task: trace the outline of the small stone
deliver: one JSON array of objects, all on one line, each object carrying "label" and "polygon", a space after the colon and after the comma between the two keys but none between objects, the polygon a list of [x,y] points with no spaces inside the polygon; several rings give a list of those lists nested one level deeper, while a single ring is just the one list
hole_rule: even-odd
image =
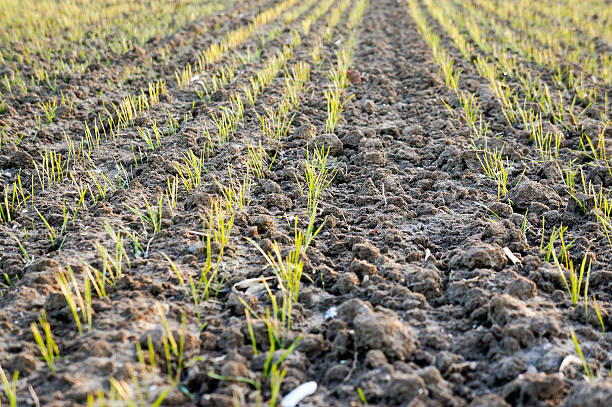
[{"label": "small stone", "polygon": [[410,137],[423,135],[425,131],[424,131],[423,127],[419,124],[415,124],[405,127],[402,131],[402,137],[406,138],[410,138]]},{"label": "small stone", "polygon": [[269,231],[273,231],[275,229],[275,225],[274,220],[271,216],[267,215],[259,215],[254,218],[252,222],[257,228],[258,232],[263,234]]},{"label": "small stone", "polygon": [[204,193],[197,192],[192,194],[186,199],[185,204],[185,209],[204,208],[209,208],[215,203],[219,203],[219,198],[215,195]]},{"label": "small stone", "polygon": [[470,249],[461,257],[461,263],[466,267],[470,269],[481,268],[492,268],[498,270],[502,268],[506,265],[507,259],[503,251],[499,246],[486,244],[480,245]]},{"label": "small stone", "polygon": [[416,398],[423,398],[427,397],[428,393],[425,383],[422,378],[414,374],[397,373],[393,376],[389,385],[386,390],[386,393],[389,398],[397,403],[396,405],[408,405]]},{"label": "small stone", "polygon": [[248,227],[246,231],[247,236],[251,237],[252,238],[259,239],[260,237],[258,230],[256,226],[250,226],[252,227]]},{"label": "small stone", "polygon": [[365,260],[371,263],[374,263],[378,257],[380,253],[378,249],[374,245],[367,243],[358,243],[353,245],[352,252],[354,257],[361,260]]},{"label": "small stone", "polygon": [[356,70],[347,70],[346,74],[348,79],[350,83],[355,84],[357,84],[361,82],[362,80],[360,72]]},{"label": "small stone", "polygon": [[582,382],[573,387],[561,407],[581,407],[585,406],[594,407],[609,407],[612,399],[612,384],[608,381],[598,381],[594,383],[588,383]]},{"label": "small stone", "polygon": [[411,328],[397,319],[381,313],[367,312],[361,312],[353,319],[353,323],[355,331],[355,340],[357,348],[364,349],[378,349],[383,351],[390,360],[404,360],[414,353],[416,346],[416,342]]},{"label": "small stone", "polygon": [[218,347],[222,349],[239,348],[244,342],[245,338],[243,334],[239,328],[235,326],[230,326],[225,328],[219,338]]},{"label": "small stone", "polygon": [[361,132],[357,130],[358,131],[353,131],[343,135],[342,138],[343,146],[346,147],[354,149],[355,148],[359,146],[360,142],[360,140],[364,137],[362,133]]},{"label": "small stone", "polygon": [[533,332],[527,324],[518,324],[511,324],[506,326],[503,331],[502,336],[507,337],[513,338],[523,347],[529,346],[535,339]]},{"label": "small stone", "polygon": [[500,361],[497,365],[495,369],[495,375],[497,379],[501,381],[506,382],[510,381],[516,378],[519,374],[524,372],[527,370],[527,366],[526,362],[522,359],[518,357],[507,357]]},{"label": "small stone", "polygon": [[505,203],[497,201],[498,202],[494,202],[488,206],[489,210],[491,211],[498,216],[503,219],[508,218],[512,215],[513,211],[511,206]]},{"label": "small stone", "polygon": [[359,284],[359,280],[358,276],[354,273],[350,272],[347,272],[340,275],[332,288],[333,291],[341,295],[347,294],[351,292]]},{"label": "small stone", "polygon": [[181,262],[184,264],[193,264],[197,263],[197,258],[196,256],[191,254],[186,254],[188,255],[183,256]]},{"label": "small stone", "polygon": [[13,372],[15,371],[19,372],[20,376],[26,376],[33,372],[36,368],[37,361],[31,354],[21,353],[16,356],[9,362],[8,366]]},{"label": "small stone", "polygon": [[535,297],[537,293],[537,289],[535,283],[522,276],[518,276],[511,284],[507,286],[504,292],[522,300],[527,300]]},{"label": "small stone", "polygon": [[374,113],[376,109],[376,105],[375,104],[372,100],[367,99],[362,102],[361,107],[362,111],[366,113]]},{"label": "small stone", "polygon": [[359,314],[363,312],[372,312],[372,309],[370,305],[356,298],[351,299],[346,301],[340,305],[337,309],[337,315],[339,319],[347,323],[349,323]]},{"label": "small stone", "polygon": [[317,133],[317,130],[315,126],[309,123],[300,126],[296,131],[296,137],[300,139],[306,140],[310,140],[315,137],[316,137]]},{"label": "small stone", "polygon": [[198,253],[201,253],[203,249],[203,244],[200,242],[187,246],[187,252],[190,254],[194,255]]},{"label": "small stone", "polygon": [[381,151],[370,151],[365,153],[364,158],[364,165],[383,166],[385,163],[385,157],[383,152]]},{"label": "small stone", "polygon": [[267,179],[263,184],[263,189],[266,194],[278,193],[279,194],[281,193],[281,189],[279,185],[275,182],[271,180]]},{"label": "small stone", "polygon": [[402,132],[398,126],[398,122],[394,121],[386,121],[388,122],[384,122],[378,126],[377,131],[382,135],[390,135],[395,137],[399,137],[400,136]]},{"label": "small stone", "polygon": [[592,286],[608,285],[612,284],[612,271],[604,270],[600,270],[598,271],[593,271],[590,276],[589,285]]},{"label": "small stone", "polygon": [[495,295],[491,300],[488,315],[489,320],[493,323],[495,323],[503,327],[504,326],[509,323],[514,322],[519,318],[528,315],[528,310],[523,302],[507,294]]},{"label": "small stone", "polygon": [[145,333],[140,336],[139,342],[142,349],[149,349],[149,337],[156,353],[163,354],[164,350],[163,345],[163,341],[167,340],[167,336],[163,330],[159,328],[155,328],[146,331]]},{"label": "small stone", "polygon": [[372,369],[378,368],[388,363],[387,359],[383,351],[376,349],[372,349],[367,352],[365,359],[366,366]]},{"label": "small stone", "polygon": [[377,268],[376,266],[365,261],[357,259],[353,259],[349,267],[349,270],[357,275],[361,281],[366,276],[371,276],[377,274]]},{"label": "small stone", "polygon": [[[556,373],[552,374],[540,373],[527,373],[520,376],[502,388],[501,395],[505,400],[520,400],[522,405],[557,405],[564,394],[564,380]],[[581,404],[586,406],[587,404]]]},{"label": "small stone", "polygon": [[59,293],[50,293],[47,297],[44,304],[44,308],[48,314],[51,314],[62,309],[67,306],[66,300],[63,294]]},{"label": "small stone", "polygon": [[274,246],[273,242],[269,239],[268,238],[264,238],[263,240],[262,238],[259,244],[261,248],[264,252],[271,252],[274,250]]},{"label": "small stone", "polygon": [[332,343],[332,351],[336,358],[341,359],[350,357],[353,351],[354,347],[354,337],[352,332],[348,329],[342,329],[338,331]]},{"label": "small stone", "polygon": [[222,376],[241,377],[249,377],[251,373],[247,366],[243,363],[234,360],[230,360],[225,362],[221,370]]},{"label": "small stone", "polygon": [[280,244],[291,244],[292,242],[291,238],[286,234],[279,231],[276,231],[270,234],[271,241],[272,240]]},{"label": "small stone", "polygon": [[324,338],[322,334],[317,334],[305,333],[302,339],[299,343],[297,350],[304,353],[307,357],[311,357],[325,351],[328,347],[325,342]]},{"label": "small stone", "polygon": [[343,364],[336,364],[327,370],[325,377],[326,382],[338,382],[343,380],[348,375],[350,371],[349,367]]},{"label": "small stone", "polygon": [[533,211],[536,207],[533,203],[538,203],[550,209],[557,209],[561,208],[563,201],[559,195],[552,188],[530,180],[525,179],[509,191],[508,198],[514,206],[522,210],[530,209],[530,213],[534,213]]},{"label": "small stone", "polygon": [[225,90],[221,89],[219,89],[211,94],[211,99],[214,101],[221,101],[225,99],[226,95],[227,92]]},{"label": "small stone", "polygon": [[60,263],[55,260],[51,259],[45,258],[38,260],[33,263],[27,267],[27,273],[37,273],[48,270],[53,271],[57,270],[60,266]]},{"label": "small stone", "polygon": [[280,193],[273,193],[265,195],[265,207],[270,208],[275,207],[281,210],[286,210],[291,209],[293,203],[291,199],[284,195]]},{"label": "small stone", "polygon": [[253,309],[257,308],[258,301],[256,296],[250,294],[244,293],[240,293],[240,294],[232,292],[228,296],[226,303],[226,308],[231,310],[232,314],[238,316],[243,316],[245,307],[242,301],[243,301],[249,306]]},{"label": "small stone", "polygon": [[336,134],[328,133],[315,137],[315,143],[318,147],[322,147],[326,150],[329,149],[329,154],[332,156],[340,156],[343,152],[343,145],[341,141]]},{"label": "small stone", "polygon": [[30,154],[21,150],[17,150],[11,157],[9,161],[9,166],[16,168],[34,168],[34,160]]},{"label": "small stone", "polygon": [[103,341],[94,341],[91,346],[89,353],[93,356],[100,357],[108,357],[112,356],[114,352],[112,347],[110,343],[102,340]]},{"label": "small stone", "polygon": [[503,398],[496,394],[488,394],[483,396],[475,398],[467,407],[511,407],[511,405],[506,402]]}]

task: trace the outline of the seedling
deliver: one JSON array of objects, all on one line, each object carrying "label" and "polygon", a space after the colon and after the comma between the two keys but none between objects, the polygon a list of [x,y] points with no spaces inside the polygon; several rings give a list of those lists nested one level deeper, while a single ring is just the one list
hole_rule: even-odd
[{"label": "seedling", "polygon": [[498,150],[496,149],[492,151],[488,149],[486,142],[485,144],[484,150],[477,150],[477,157],[487,177],[495,181],[498,187],[498,199],[500,199],[508,193],[508,189],[507,185],[508,179],[508,171],[512,164],[508,159],[504,160],[502,155],[503,149]]},{"label": "seedling", "polygon": [[30,265],[33,261],[34,259],[29,256],[27,251],[19,240],[13,233],[9,232],[8,231],[8,235],[12,237],[17,243],[21,251],[24,258],[24,261],[26,266]]},{"label": "seedling", "polygon": [[368,404],[366,398],[362,389],[360,388],[362,387],[358,387],[357,391],[361,402],[364,407],[368,407]]},{"label": "seedling", "polygon": [[62,292],[71,311],[76,324],[79,334],[83,335],[82,322],[86,325],[90,332],[92,328],[92,318],[91,295],[90,281],[86,278],[84,282],[84,293],[82,296],[78,283],[70,266],[67,266],[65,270],[63,269],[56,274],[56,280]]},{"label": "seedling", "polygon": [[50,101],[46,103],[40,103],[38,104],[41,109],[43,112],[47,121],[47,123],[51,123],[55,117],[57,106],[57,101],[55,98]]},{"label": "seedling", "polygon": [[85,267],[85,271],[86,275],[97,294],[99,298],[104,298],[107,294],[105,285],[108,284],[114,285],[114,282],[107,279],[105,275],[101,272],[87,263],[83,262],[83,266]]},{"label": "seedling", "polygon": [[167,188],[165,194],[167,206],[170,216],[173,222],[175,217],[175,210],[177,206],[178,192],[178,177],[173,176],[167,178]]},{"label": "seedling", "polygon": [[158,198],[156,206],[151,205],[143,195],[142,199],[146,207],[146,213],[144,213],[137,208],[132,207],[128,205],[125,205],[130,211],[140,219],[142,226],[144,236],[148,237],[149,233],[147,228],[151,227],[154,239],[156,233],[160,231],[162,226],[161,222],[163,213],[163,201],[164,195],[160,194]]},{"label": "seedling", "polygon": [[9,407],[17,407],[17,391],[18,371],[13,372],[12,380],[9,380],[0,364],[0,378],[2,382],[5,394],[9,402]]},{"label": "seedling", "polygon": [[251,173],[256,175],[260,179],[264,179],[268,173],[269,173],[274,162],[277,154],[277,152],[275,152],[274,156],[270,158],[269,154],[266,152],[259,140],[259,145],[256,147],[249,145],[247,147],[248,152],[247,165],[248,168]]},{"label": "seedling", "polygon": [[233,212],[229,218],[230,219],[226,219],[226,214],[222,209],[218,201],[211,204],[210,213],[208,219],[205,218],[203,226],[204,231],[207,232],[207,237],[211,236],[215,242],[219,244],[220,250],[222,252],[229,242],[229,237],[234,221],[235,214]]},{"label": "seedling", "polygon": [[573,343],[574,343],[575,349],[581,361],[586,375],[589,382],[591,382],[594,380],[594,376],[592,371],[588,365],[584,356],[581,348],[577,339],[574,331],[573,328],[570,328],[570,332]]},{"label": "seedling", "polygon": [[117,405],[121,404],[127,407],[159,407],[173,389],[173,387],[164,389],[155,399],[152,403],[149,403],[151,396],[148,389],[144,392],[136,374],[134,374],[131,384],[125,381],[120,381],[111,377],[109,380],[110,384],[110,388],[108,397],[105,396],[103,391],[101,390],[94,394],[87,395],[87,407],[106,406]]},{"label": "seedling", "polygon": [[338,170],[338,164],[329,164],[329,148],[320,147],[315,144],[312,153],[308,148],[305,163],[304,177],[305,181],[303,186],[296,176],[296,180],[301,193],[307,195],[307,210],[310,221],[314,222],[320,199],[322,194],[331,184]]},{"label": "seedling", "polygon": [[256,113],[262,127],[262,134],[267,139],[280,140],[286,137],[294,117],[294,115],[290,117],[284,112],[281,110],[275,111],[269,108],[265,108],[266,115],[260,115]]},{"label": "seedling", "polygon": [[327,101],[327,119],[326,124],[325,131],[329,133],[333,133],[339,121],[341,115],[343,111],[343,107],[346,100],[343,102],[341,102],[342,90],[339,86],[329,86],[328,90],[324,91],[324,95]]},{"label": "seedling", "polygon": [[[154,373],[156,369],[156,363],[155,350],[150,333],[147,337],[148,354],[149,360],[149,365],[151,373]],[[144,356],[143,351],[139,342],[137,340],[136,344],[137,356],[139,361],[141,365],[146,372],[147,366]]]},{"label": "seedling", "polygon": [[44,335],[42,335],[35,322],[31,323],[31,329],[35,340],[41,352],[43,358],[46,362],[51,372],[55,372],[55,367],[54,362],[56,357],[59,357],[59,350],[52,336],[50,325],[47,320],[46,314],[43,308],[38,320],[42,328]]},{"label": "seedling", "polygon": [[184,157],[183,163],[177,162],[172,162],[180,179],[188,192],[192,192],[194,190],[201,184],[202,176],[205,171],[204,164],[205,164],[204,153],[203,150],[198,157],[190,148],[188,152]]},{"label": "seedling", "polygon": [[[266,261],[272,269],[277,279],[280,290],[291,298],[291,301],[297,301],[299,293],[300,284],[303,270],[303,261],[300,256],[302,247],[296,243],[296,249],[290,253],[287,257],[283,259],[278,244],[274,241],[273,248],[273,253],[265,253],[253,240],[247,239],[251,244],[255,246],[264,257]],[[290,319],[288,325],[291,325]]]},{"label": "seedling", "polygon": [[[185,314],[182,312],[181,323],[181,328],[178,340],[178,343],[169,327],[165,314],[160,305],[156,301],[156,309],[161,319],[165,331],[165,335],[163,338],[163,345],[167,364],[168,374],[174,386],[179,383],[179,381],[183,366],[185,331]],[[177,365],[175,374],[173,376],[173,369],[171,360],[172,354],[177,358]]]},{"label": "seedling", "polygon": [[46,227],[48,231],[48,236],[50,240],[52,249],[57,250],[61,249],[65,241],[66,237],[64,236],[65,228],[67,224],[68,217],[66,215],[65,206],[63,207],[64,215],[64,220],[61,227],[59,231],[49,224],[46,218],[35,208],[36,211]]},{"label": "seedling", "polygon": [[144,130],[138,126],[137,129],[141,137],[145,142],[150,150],[154,150],[161,146],[161,139],[162,135],[160,131],[155,124],[153,134],[152,136],[151,133],[148,129]]},{"label": "seedling", "polygon": [[218,181],[216,177],[213,178],[218,188],[222,193],[225,202],[229,207],[231,211],[238,210],[243,211],[245,206],[247,206],[250,202],[250,194],[252,183],[248,170],[243,177],[242,182],[233,178],[232,169],[228,164],[229,186],[224,186]]}]

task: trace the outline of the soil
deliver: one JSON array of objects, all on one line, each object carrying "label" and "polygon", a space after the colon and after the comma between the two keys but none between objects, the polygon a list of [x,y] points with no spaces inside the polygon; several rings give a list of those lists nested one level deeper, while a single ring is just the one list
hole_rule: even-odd
[{"label": "soil", "polygon": [[[201,102],[193,90],[179,91],[173,73],[199,51],[275,2],[238,2],[234,9],[203,18],[196,26],[212,28],[199,34],[191,26],[147,44],[141,53],[155,53],[162,43],[174,47],[170,59],[104,94],[107,101],[120,100],[156,78],[167,78],[169,89],[163,100],[137,121],[145,129],[171,114],[181,118],[180,128],[133,169],[131,151],[147,150],[135,126],[122,130],[121,139],[105,142],[90,162],[76,163],[75,171],[101,170],[114,175],[118,162],[132,169],[129,187],[110,192],[105,202],[88,201],[68,227],[62,248],[50,246],[47,229],[33,209],[17,214],[12,222],[0,224],[0,270],[10,282],[0,286],[0,363],[6,372],[19,371],[18,405],[33,405],[54,406],[86,405],[87,396],[101,389],[109,390],[109,378],[130,381],[135,372],[155,395],[169,383],[162,348],[156,347],[160,370],[154,373],[143,370],[135,346],[166,335],[158,305],[175,333],[181,331],[181,314],[185,315],[185,364],[179,382],[162,405],[232,406],[236,396],[239,404],[254,405],[256,392],[250,383],[212,378],[209,372],[228,377],[247,377],[262,383],[264,400],[271,394],[262,372],[269,342],[264,324],[253,324],[260,354],[252,349],[244,303],[260,313],[271,306],[267,291],[255,287],[248,291],[240,284],[266,277],[276,293],[272,270],[248,238],[268,250],[276,240],[284,253],[292,247],[294,216],[306,220],[306,201],[297,184],[312,138],[329,148],[339,171],[321,200],[319,219],[324,225],[305,255],[301,290],[291,313],[293,323],[289,343],[301,336],[297,347],[280,365],[288,370],[279,392],[284,395],[306,381],[316,381],[319,389],[300,406],[361,406],[360,390],[369,406],[607,406],[612,398],[612,383],[609,379],[612,321],[610,245],[592,215],[583,213],[558,178],[555,161],[511,170],[509,200],[498,200],[497,185],[485,177],[473,147],[472,131],[441,102],[457,107],[456,96],[447,87],[403,0],[373,0],[360,23],[347,92],[355,95],[345,104],[343,116],[334,134],[325,134],[327,73],[347,31],[344,17],[329,41],[324,41],[321,66],[312,70],[310,83],[285,139],[265,148],[276,157],[267,180],[256,180],[249,205],[237,213],[220,273],[224,277],[216,295],[199,304],[200,324],[192,301],[170,268],[164,253],[181,271],[196,277],[207,260],[202,252],[202,221],[221,194],[215,180],[228,183],[228,163],[238,178],[244,174],[248,146],[262,130],[257,115],[280,100],[285,80],[279,75],[253,108],[247,108],[241,126],[229,141],[213,151],[201,185],[193,192],[181,191],[173,219],[165,212],[161,228],[143,258],[130,250],[130,266],[106,298],[93,297],[93,329],[80,336],[54,276],[68,265],[78,276],[85,274],[84,264],[101,267],[94,241],[115,250],[104,224],[139,229],[140,221],[127,206],[143,209],[142,196],[153,202],[175,170],[171,164],[204,144],[203,130],[212,112],[227,104],[231,91],[237,89],[291,38],[287,28],[268,44],[261,58],[244,66],[232,82],[209,101]],[[64,198],[76,199],[71,182],[44,188],[30,181],[39,152],[48,147],[66,151],[63,133],[82,134],[83,122],[96,117],[99,90],[139,58],[136,51],[108,67],[93,67],[61,86],[78,96],[78,107],[37,133],[31,126],[19,129],[27,134],[19,148],[4,147],[0,152],[0,181],[7,185],[19,171],[27,189],[35,188],[35,207],[59,228]],[[575,258],[593,252],[588,292],[596,296],[605,334],[592,306],[586,322],[583,301],[572,307],[557,268],[545,260],[540,248],[542,219],[550,226],[563,224]],[[485,114],[500,146],[517,161],[535,153],[521,131],[509,126],[495,101]],[[53,373],[41,358],[29,326],[45,310],[61,355]],[[0,117],[14,135],[46,90],[9,102],[9,111]],[[486,96],[486,80],[456,54],[463,83]],[[587,362],[597,379],[589,385],[569,333],[574,329]],[[291,63],[309,60],[315,36],[304,35]],[[592,169],[585,176],[605,186],[612,185],[611,175]],[[33,261],[25,266],[23,255],[9,232],[20,238]],[[258,47],[257,37],[240,46],[239,52]],[[593,119],[585,116],[582,123],[598,128]],[[313,24],[313,32],[324,24],[325,16]]]}]

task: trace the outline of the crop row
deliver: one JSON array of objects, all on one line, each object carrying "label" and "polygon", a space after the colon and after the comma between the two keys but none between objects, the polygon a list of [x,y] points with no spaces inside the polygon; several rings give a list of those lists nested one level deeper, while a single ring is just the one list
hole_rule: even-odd
[{"label": "crop row", "polygon": [[[222,198],[211,206],[203,220],[202,245],[206,261],[200,273],[193,275],[174,263],[173,256],[165,256],[174,280],[194,305],[184,310],[179,325],[170,319],[166,309],[159,304],[154,305],[166,333],[160,345],[152,338],[136,344],[135,357],[140,366],[138,375],[128,382],[110,378],[110,391],[93,393],[88,398],[88,405],[104,405],[109,402],[140,403],[148,399],[148,405],[158,405],[181,381],[181,373],[191,363],[184,351],[185,338],[192,330],[196,333],[205,329],[200,313],[200,303],[216,297],[225,278],[224,253],[229,244],[235,216],[244,210],[249,201],[249,186],[257,179],[265,178],[274,160],[262,146],[284,137],[309,83],[312,69],[320,73],[325,62],[330,63],[329,88],[319,96],[327,100],[328,123],[337,123],[342,112],[342,103],[346,100],[347,72],[356,44],[356,30],[367,6],[367,1],[329,0],[318,5],[310,16],[302,21],[302,31],[292,31],[286,45],[267,57],[262,67],[240,85],[231,79],[218,86],[231,86],[236,89],[225,104],[218,107],[220,113],[211,115],[212,130],[205,119],[197,119],[203,124],[205,144],[198,152],[187,150],[182,161],[173,162],[175,175],[168,177],[166,190],[153,199],[142,198],[142,205],[125,206],[142,225],[138,230],[104,221],[104,233],[112,243],[112,247],[101,241],[95,243],[93,254],[102,262],[92,262],[85,253],[79,267],[66,265],[55,276],[57,286],[66,300],[79,335],[86,335],[96,329],[92,304],[99,300],[112,301],[118,282],[139,258],[160,255],[152,252],[156,236],[172,224],[173,212],[179,202],[198,188],[198,180],[208,169],[208,155],[237,137],[236,131],[248,108],[262,103],[263,91],[274,81],[282,83],[282,96],[269,108],[258,108],[263,114],[249,108],[249,114],[257,116],[261,126],[256,145],[247,144],[243,178],[229,176],[230,183],[225,186],[215,179]],[[254,354],[264,354],[268,356],[261,375],[254,379],[222,376],[210,371],[209,377],[223,381],[244,381],[256,389],[254,404],[276,405],[283,380],[288,371],[281,364],[301,340],[293,334],[292,308],[298,297],[303,266],[303,254],[321,229],[314,227],[319,201],[336,173],[335,164],[331,163],[326,150],[315,145],[305,159],[301,187],[307,198],[308,227],[302,229],[296,216],[294,246],[285,257],[276,242],[268,253],[254,244],[269,266],[273,276],[262,277],[260,283],[267,294],[267,305],[260,304],[259,309],[243,302]],[[36,343],[50,370],[61,369],[60,356],[69,360],[61,343],[57,344],[47,315],[42,311],[30,327]],[[288,66],[313,23],[328,12],[328,23],[319,27],[308,43],[317,44],[315,50],[305,53],[310,61],[303,60]],[[38,215],[46,226],[53,247],[63,245],[65,227],[78,213],[67,212],[64,205],[62,228],[54,228],[39,211]],[[320,54],[322,48],[333,43],[336,28],[345,13],[347,35],[336,42],[342,44],[333,62]],[[155,124],[151,129],[137,128],[151,151],[163,148],[160,140],[172,134],[158,135]],[[150,395],[146,381],[166,371],[169,385]],[[12,403],[17,397],[17,375],[5,379],[5,392]],[[262,324],[268,329],[269,345],[256,343],[253,326]],[[51,164],[43,177],[66,176],[63,169]],[[113,185],[109,193],[118,188],[130,189],[130,181],[118,186],[102,173],[97,174]],[[19,243],[25,261],[31,260],[25,246]],[[75,186],[79,183],[73,171],[67,171]],[[106,186],[94,193],[100,201]],[[78,209],[87,191],[80,193]],[[275,78],[286,67],[284,77]],[[134,165],[148,165],[135,159]],[[193,81],[183,84],[190,88]],[[47,180],[40,184],[50,186]]]},{"label": "crop row", "polygon": [[[592,59],[574,75],[573,70],[562,70],[560,66],[565,50],[557,44],[565,44],[571,49],[579,49],[580,43],[560,40],[566,36],[562,30],[544,34],[544,24],[558,16],[539,5],[535,18],[531,13],[528,17],[515,10],[495,9],[494,3],[483,0],[457,2],[451,1],[435,2],[423,0],[421,8],[417,1],[409,1],[408,6],[445,79],[446,85],[455,92],[457,99],[453,106],[446,105],[453,115],[458,115],[473,133],[472,148],[484,174],[496,184],[498,200],[514,205],[507,192],[525,178],[535,174],[542,164],[553,163],[558,169],[564,192],[581,207],[584,214],[598,223],[609,247],[598,246],[605,259],[612,246],[610,237],[612,206],[607,178],[612,176],[612,172],[606,153],[606,137],[610,122],[608,97],[597,92],[607,89],[596,81],[591,81],[589,87],[584,86],[585,74],[597,74],[604,83],[608,81],[609,60]],[[543,258],[556,266],[567,290],[571,305],[575,308],[582,299],[587,320],[591,308],[597,316],[604,333],[605,327],[595,295],[588,291],[591,269],[597,265],[593,263],[593,248],[583,248],[582,258],[572,258],[570,251],[575,241],[568,236],[579,236],[584,232],[579,229],[571,230],[562,224],[548,226],[542,216],[540,231],[529,230],[526,212],[522,229],[524,237],[539,246]],[[507,126],[526,133],[533,148],[533,153],[516,163],[503,151],[507,133],[500,121],[493,118],[478,97],[484,92],[473,93],[465,87],[460,66],[470,74],[478,74],[493,93],[500,106],[492,111],[503,113]],[[585,128],[584,123],[589,107],[604,106],[597,110],[597,125]],[[589,379],[593,380],[593,374],[584,359],[577,339],[572,331],[571,336]],[[510,14],[509,21],[499,21],[482,10],[499,15]],[[599,179],[593,174],[606,174]]]}]

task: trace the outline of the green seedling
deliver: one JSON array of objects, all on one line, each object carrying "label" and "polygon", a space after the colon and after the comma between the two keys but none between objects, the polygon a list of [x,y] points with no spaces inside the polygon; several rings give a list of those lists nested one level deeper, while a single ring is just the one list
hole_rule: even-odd
[{"label": "green seedling", "polygon": [[13,372],[12,380],[9,379],[0,365],[0,378],[2,382],[3,386],[4,392],[9,402],[9,407],[17,407],[17,391],[18,371]]},{"label": "green seedling", "polygon": [[180,179],[189,193],[193,191],[202,183],[202,176],[206,170],[204,169],[205,159],[205,151],[202,151],[200,155],[196,155],[190,148],[188,152],[185,156],[182,163],[178,162],[173,162],[174,167]]},{"label": "green seedling", "polygon": [[50,240],[52,249],[56,250],[60,250],[64,243],[66,238],[64,235],[65,229],[67,222],[68,217],[66,216],[65,205],[64,207],[64,220],[62,225],[59,231],[49,224],[46,218],[39,212],[37,208],[34,208],[46,227],[48,231],[48,236]]},{"label": "green seedling", "polygon": [[34,259],[29,256],[27,251],[19,240],[13,233],[9,232],[8,231],[8,235],[12,237],[17,243],[21,251],[24,258],[24,261],[26,266],[31,264],[32,263]]},{"label": "green seedling", "polygon": [[281,140],[286,137],[295,116],[295,115],[289,117],[283,109],[276,110],[265,108],[266,115],[260,115],[256,113],[262,128],[262,135],[269,140]]},{"label": "green seedling", "polygon": [[55,372],[55,366],[54,362],[56,357],[59,357],[59,350],[52,336],[50,325],[47,320],[46,314],[43,308],[38,320],[45,336],[40,332],[38,326],[35,322],[31,323],[31,329],[36,342],[43,358],[46,362],[51,372]]},{"label": "green seedling", "polygon": [[570,328],[570,332],[573,343],[574,343],[575,349],[581,361],[586,375],[589,382],[591,382],[594,380],[594,376],[592,371],[588,365],[584,356],[581,348],[577,339],[574,331],[573,328]]},{"label": "green seedling", "polygon": [[358,395],[362,404],[364,407],[368,407],[368,404],[364,393],[360,386],[357,390],[358,391]]},{"label": "green seedling", "polygon": [[54,99],[46,103],[40,103],[38,104],[41,109],[43,112],[47,121],[47,123],[51,123],[55,117],[56,113],[57,105],[57,101],[54,97]]},{"label": "green seedling", "polygon": [[247,159],[247,167],[251,173],[256,175],[260,179],[265,179],[267,174],[269,173],[274,162],[276,158],[277,152],[275,152],[274,156],[270,157],[263,147],[260,140],[259,145],[256,147],[249,145],[247,147],[248,154]]},{"label": "green seedling", "polygon": [[502,155],[503,149],[499,150],[496,149],[492,151],[488,149],[486,142],[485,145],[484,150],[477,150],[477,157],[487,177],[495,181],[498,187],[498,199],[501,199],[501,197],[507,195],[508,191],[507,183],[508,181],[508,171],[512,164],[508,159],[504,160]]},{"label": "green seedling", "polygon": [[329,152],[329,148],[319,147],[315,143],[312,154],[308,148],[305,162],[304,179],[304,185],[296,178],[301,193],[307,195],[307,210],[309,221],[308,231],[305,242],[307,247],[313,237],[315,219],[321,197],[324,192],[330,185],[338,171],[338,164],[330,164]]},{"label": "green seedling", "polygon": [[171,219],[174,223],[175,215],[175,211],[178,204],[178,190],[179,180],[177,176],[167,177],[167,188],[165,194],[167,206]]},{"label": "green seedling", "polygon": [[67,268],[59,271],[56,275],[56,280],[60,288],[71,311],[76,324],[79,335],[83,334],[82,324],[86,325],[90,332],[92,328],[91,288],[89,279],[86,278],[84,282],[84,293],[82,296],[78,283],[70,266],[65,267]]},{"label": "green seedling", "polygon": [[[149,334],[147,337],[148,354],[149,362],[149,366],[151,373],[154,373],[156,369],[156,362],[155,351],[151,335]],[[147,369],[147,363],[146,363],[143,351],[139,342],[137,341],[136,343],[137,357],[141,365],[146,372]]]},{"label": "green seedling", "polygon": [[222,193],[225,202],[232,212],[237,210],[244,211],[245,206],[248,206],[251,200],[250,193],[252,186],[252,182],[248,169],[243,178],[242,181],[234,179],[231,166],[228,165],[229,184],[227,187],[222,185],[215,176],[213,179],[217,187]]},{"label": "green seedling", "polygon": [[[164,353],[166,358],[168,374],[174,386],[180,382],[180,377],[183,367],[185,331],[185,314],[182,312],[181,323],[181,329],[179,334],[178,343],[169,327],[165,314],[160,304],[156,302],[156,309],[161,319],[166,334],[163,340]],[[177,361],[176,371],[173,375],[172,356],[173,354]]]},{"label": "green seedling", "polygon": [[148,390],[144,392],[135,373],[131,384],[125,381],[119,381],[112,377],[109,379],[110,385],[110,389],[107,397],[102,390],[87,396],[87,407],[96,407],[122,405],[129,407],[160,407],[162,403],[167,397],[174,387],[166,388],[151,402],[149,402],[152,398]]},{"label": "green seedling", "polygon": [[341,101],[343,93],[342,89],[347,85],[339,84],[333,84],[335,85],[330,85],[326,91],[324,91],[324,96],[327,101],[327,117],[325,131],[332,134],[335,130],[342,114],[344,110],[344,105],[353,95],[350,96]]},{"label": "green seedling", "polygon": [[[554,249],[551,252],[554,260],[554,264],[557,266],[558,270],[570,297],[572,306],[576,306],[576,305],[581,294],[582,284],[585,271],[587,272],[587,279],[590,274],[592,260],[590,257],[588,252],[586,252],[581,263],[579,270],[575,269],[573,262],[570,258],[568,248],[565,243],[563,233],[560,228],[559,238],[562,246],[561,251],[562,257],[565,261],[565,266],[569,273],[569,284],[558,260],[557,255]],[[587,259],[588,261],[588,267],[587,264]]]}]

